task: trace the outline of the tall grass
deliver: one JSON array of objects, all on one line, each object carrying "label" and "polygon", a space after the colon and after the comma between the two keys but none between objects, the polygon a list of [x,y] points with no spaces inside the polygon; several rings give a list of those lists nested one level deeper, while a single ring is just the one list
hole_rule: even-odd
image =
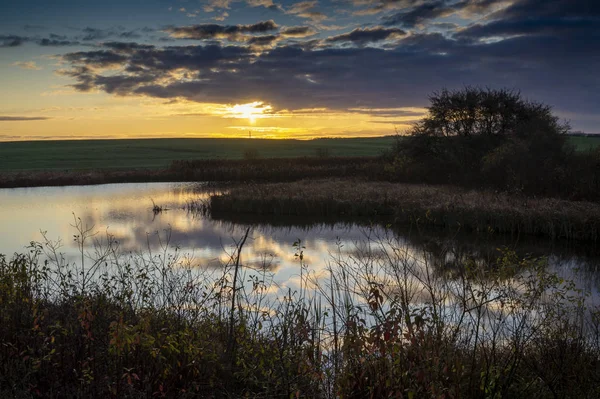
[{"label": "tall grass", "polygon": [[544,259],[520,259],[507,250],[490,265],[463,261],[450,271],[431,258],[418,256],[388,236],[369,236],[351,252],[341,246],[324,268],[305,264],[305,247],[298,241],[293,248],[298,266],[299,286],[277,287],[267,262],[260,266],[244,266],[243,237],[229,254],[221,269],[196,268],[165,240],[160,251],[123,255],[112,236],[97,237],[76,218],[74,239],[82,258],[68,260],[59,253],[55,242],[32,243],[28,253],[0,259],[0,394],[5,397],[368,397],[442,397],[446,398],[555,397],[597,397],[600,393],[600,313],[590,303],[586,293],[547,271]]},{"label": "tall grass", "polygon": [[284,216],[355,217],[370,218],[375,221],[420,227],[438,227],[454,231],[461,229],[466,231],[487,232],[542,236],[556,239],[579,240],[596,242],[600,237],[600,208],[596,203],[567,201],[545,198],[529,198],[525,196],[487,191],[478,191],[448,186],[417,185],[393,183],[327,179],[329,180],[308,180],[285,184],[247,185],[234,188],[223,194],[211,196],[211,211],[214,216],[251,214]]}]

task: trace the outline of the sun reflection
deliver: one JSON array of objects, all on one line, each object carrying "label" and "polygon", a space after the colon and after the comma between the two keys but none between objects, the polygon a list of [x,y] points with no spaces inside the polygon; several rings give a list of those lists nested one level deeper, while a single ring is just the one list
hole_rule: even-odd
[{"label": "sun reflection", "polygon": [[254,123],[258,119],[266,118],[270,117],[272,110],[272,106],[265,104],[261,101],[255,101],[255,102],[243,104],[236,104],[232,106],[228,107],[228,113],[232,118],[243,119],[248,119],[250,123]]}]

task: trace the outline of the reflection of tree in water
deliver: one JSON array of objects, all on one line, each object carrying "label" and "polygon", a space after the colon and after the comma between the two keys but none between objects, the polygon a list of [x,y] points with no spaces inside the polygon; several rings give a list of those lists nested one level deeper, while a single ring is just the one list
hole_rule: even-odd
[{"label": "reflection of tree in water", "polygon": [[434,270],[441,275],[448,278],[455,278],[461,275],[464,271],[465,265],[475,268],[481,268],[485,270],[494,268],[496,261],[497,255],[486,249],[473,248],[468,245],[462,245],[460,242],[444,240],[430,239],[424,241],[421,246],[424,257],[429,264],[433,266]]},{"label": "reflection of tree in water", "polygon": [[[338,238],[346,242],[343,253],[357,257],[362,251],[350,244],[368,241],[369,235],[386,235],[411,249],[414,254],[429,262],[440,275],[449,278],[461,276],[465,265],[483,270],[493,270],[499,266],[498,260],[503,254],[502,250],[513,251],[518,258],[528,257],[533,258],[548,257],[549,265],[565,277],[572,277],[574,269],[578,269],[578,278],[586,283],[589,288],[600,292],[600,251],[593,246],[551,241],[540,239],[491,234],[476,234],[431,230],[420,230],[413,227],[398,227],[386,228],[384,221],[345,219],[318,219],[261,215],[213,215],[209,217],[183,211],[165,198],[163,202],[169,204],[174,210],[151,221],[152,214],[147,206],[139,207],[128,203],[112,208],[102,215],[87,209],[87,213],[81,216],[90,224],[105,224],[111,227],[109,231],[115,235],[124,250],[134,251],[142,246],[150,245],[153,249],[157,247],[156,231],[164,235],[164,229],[168,228],[172,243],[182,247],[204,251],[209,258],[203,261],[212,261],[227,245],[231,237],[239,237],[248,226],[256,227],[255,232],[264,238],[269,238],[270,252],[282,257],[301,234],[307,243],[318,239],[324,254],[328,251],[322,247],[323,243],[330,247],[332,253],[337,251],[335,243]],[[257,250],[253,266],[258,267],[265,261],[260,256],[262,248]],[[271,261],[269,269],[278,270],[282,267],[281,258]],[[373,247],[369,256],[381,256]],[[182,224],[176,223],[182,220],[188,221]]]},{"label": "reflection of tree in water", "polygon": [[[450,279],[463,275],[465,265],[483,270],[496,271],[502,264],[501,257],[512,256],[516,259],[531,259],[544,258],[548,259],[548,267],[568,278],[576,277],[586,283],[588,289],[600,291],[600,248],[585,244],[562,241],[552,241],[540,238],[493,234],[473,234],[435,230],[419,230],[409,227],[395,227],[387,230],[380,224],[373,224],[368,221],[359,221],[355,223],[349,220],[315,220],[283,217],[271,218],[266,215],[244,215],[240,218],[230,215],[226,217],[221,215],[218,220],[231,228],[251,225],[257,227],[265,234],[287,231],[295,228],[305,231],[310,235],[311,231],[335,230],[345,229],[352,239],[359,241],[369,235],[369,231],[376,231],[380,234],[391,235],[412,249],[430,263],[440,275]],[[365,252],[345,248],[347,254],[357,256]],[[505,270],[507,279],[518,270]],[[370,256],[379,255],[371,251]]]},{"label": "reflection of tree in water", "polygon": [[[578,279],[586,283],[586,288],[600,292],[600,253],[597,248],[587,245],[580,245],[564,242],[554,242],[527,237],[512,237],[508,235],[491,235],[459,234],[450,235],[443,232],[426,231],[414,232],[404,236],[409,244],[422,251],[423,256],[434,268],[441,275],[451,279],[462,275],[465,271],[465,265],[483,270],[496,271],[503,265],[502,258],[510,256],[516,259],[547,259],[549,268],[566,277]],[[511,272],[505,269],[507,278],[511,276]],[[515,269],[513,273],[520,271]]]}]

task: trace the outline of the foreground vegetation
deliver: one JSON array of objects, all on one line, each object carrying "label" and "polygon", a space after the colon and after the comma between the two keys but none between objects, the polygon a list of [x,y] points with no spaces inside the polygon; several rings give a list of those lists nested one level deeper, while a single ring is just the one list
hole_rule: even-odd
[{"label": "foreground vegetation", "polygon": [[298,266],[298,286],[276,287],[267,266],[252,269],[243,267],[243,246],[249,231],[239,241],[220,271],[189,267],[181,256],[165,247],[161,254],[122,255],[111,236],[89,249],[90,236],[79,221],[75,242],[80,246],[82,259],[69,263],[57,253],[55,243],[32,244],[30,253],[0,260],[0,393],[2,397],[258,397],[363,398],[368,397],[435,398],[591,398],[600,396],[600,315],[597,308],[587,306],[586,293],[548,272],[544,259],[520,259],[506,250],[491,264],[464,261],[451,270],[426,258],[418,258],[391,237],[372,237],[351,252],[339,251],[326,266],[305,264],[302,242],[293,246]]}]

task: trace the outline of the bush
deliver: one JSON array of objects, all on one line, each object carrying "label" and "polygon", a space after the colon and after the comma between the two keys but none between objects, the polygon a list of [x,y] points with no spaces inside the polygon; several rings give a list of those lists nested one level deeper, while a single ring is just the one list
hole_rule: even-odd
[{"label": "bush", "polygon": [[600,152],[577,153],[566,144],[565,135],[571,129],[567,123],[561,123],[548,105],[523,99],[519,92],[504,89],[498,90],[467,87],[462,90],[455,91],[443,90],[430,96],[431,104],[428,115],[411,130],[411,136],[398,142],[393,151],[394,156],[388,158],[389,166],[385,169],[395,180],[442,184],[456,184],[473,187],[488,187],[498,190],[516,192],[532,195],[557,196],[565,198],[595,200],[600,198]]},{"label": "bush", "polygon": [[552,108],[546,104],[524,100],[518,92],[506,89],[495,90],[472,87],[466,87],[461,90],[452,91],[445,89],[430,96],[429,114],[413,128],[413,135],[423,135],[440,137],[505,136],[529,137],[534,136],[554,136],[566,133],[569,129],[568,124],[560,124],[558,118],[552,114]]}]

